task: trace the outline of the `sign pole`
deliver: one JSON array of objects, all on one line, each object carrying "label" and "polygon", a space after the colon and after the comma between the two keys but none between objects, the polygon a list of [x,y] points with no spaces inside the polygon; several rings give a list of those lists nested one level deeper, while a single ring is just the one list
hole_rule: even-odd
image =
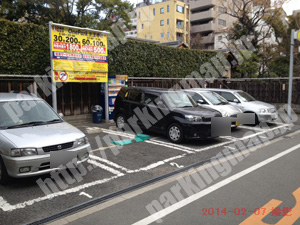
[{"label": "sign pole", "polygon": [[108,83],[107,81],[104,85],[105,89],[104,87],[105,95],[105,121],[108,122],[109,122],[109,102],[108,97],[109,99],[108,88]]},{"label": "sign pole", "polygon": [[52,106],[56,113],[57,111],[57,97],[56,88],[56,84],[53,79],[53,61],[52,44],[52,23],[54,22],[50,21],[49,24],[49,32],[50,38],[49,36],[50,44],[50,53],[51,69],[51,82],[52,86],[51,84],[52,98]]},{"label": "sign pole", "polygon": [[288,98],[288,122],[290,122],[291,118],[291,110],[292,96],[292,92],[293,74],[293,53],[294,47],[295,31],[296,30],[292,29],[291,34],[291,40],[290,53],[290,57],[289,74],[289,81]]}]

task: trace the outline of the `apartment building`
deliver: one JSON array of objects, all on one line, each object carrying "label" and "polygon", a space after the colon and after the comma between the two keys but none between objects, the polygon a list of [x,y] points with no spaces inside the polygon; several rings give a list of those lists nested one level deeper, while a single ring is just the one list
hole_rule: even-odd
[{"label": "apartment building", "polygon": [[125,37],[128,38],[137,38],[137,23],[136,8],[134,8],[132,12],[129,13],[130,17],[130,22],[129,24],[131,25],[131,29],[129,29],[125,27],[123,27],[124,29]]},{"label": "apartment building", "polygon": [[220,32],[228,30],[236,20],[236,19],[226,14],[225,13],[227,9],[223,3],[227,1],[213,0],[191,0],[193,1],[186,0],[190,5],[191,17],[190,15],[191,25],[191,34],[194,38],[198,34],[200,34],[202,43],[206,49],[214,49],[215,43],[215,33],[220,33]]},{"label": "apartment building", "polygon": [[188,5],[182,1],[174,0],[165,1],[153,4],[149,4],[136,8],[137,20],[137,37],[141,39],[145,39],[163,42],[180,41],[189,45],[190,41],[190,10]]}]

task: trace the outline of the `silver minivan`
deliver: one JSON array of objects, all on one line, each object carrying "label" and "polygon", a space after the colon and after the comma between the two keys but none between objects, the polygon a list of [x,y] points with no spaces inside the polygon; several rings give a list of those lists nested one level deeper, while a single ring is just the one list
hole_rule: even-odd
[{"label": "silver minivan", "polygon": [[219,111],[222,115],[224,117],[231,117],[232,119],[232,127],[236,127],[238,124],[236,123],[237,115],[238,113],[242,113],[242,111],[237,107],[231,105],[228,101],[218,94],[212,91],[207,90],[198,88],[193,88],[191,89],[186,89],[185,91],[189,93],[192,97],[194,101],[198,103],[201,107],[212,109]]},{"label": "silver minivan", "polygon": [[208,90],[213,91],[217,93],[226,99],[232,105],[238,107],[245,113],[255,113],[255,123],[257,124],[260,122],[272,122],[278,118],[278,111],[277,111],[275,106],[271,105],[271,104],[256,100],[256,99],[246,92],[241,90],[223,89],[219,89],[207,88],[203,90]]},{"label": "silver minivan", "polygon": [[55,170],[59,170],[63,167],[53,167],[51,162],[51,153],[55,152],[56,156],[61,153],[65,154],[69,154],[73,156],[71,159],[65,158],[66,163],[75,159],[77,165],[85,161],[89,158],[89,151],[90,145],[85,135],[81,131],[61,119],[62,115],[58,115],[45,101],[31,94],[0,93],[0,183],[3,184],[7,183],[9,177],[25,177],[44,174]]}]

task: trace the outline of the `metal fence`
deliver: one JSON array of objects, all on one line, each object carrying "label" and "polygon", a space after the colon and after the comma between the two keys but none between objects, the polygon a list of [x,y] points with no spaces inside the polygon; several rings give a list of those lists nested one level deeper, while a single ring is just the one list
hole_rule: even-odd
[{"label": "metal fence", "polygon": [[[173,88],[177,89],[182,88],[200,87],[221,88],[240,89],[246,91],[257,99],[263,101],[271,103],[287,103],[288,93],[288,78],[256,79],[219,79],[211,81],[203,79],[187,79],[183,80],[182,78],[141,78],[131,77],[129,80],[129,86],[151,87],[168,88]],[[78,115],[91,113],[91,108],[93,105],[100,104],[100,85],[96,83],[67,83],[57,90],[57,102],[58,112],[61,112],[65,115]],[[35,80],[33,75],[0,75],[0,92],[21,91],[28,90],[33,93],[37,94],[47,101],[52,106],[52,97],[47,90],[47,85],[43,82],[39,82]],[[293,96],[292,103],[296,104],[300,104],[300,78],[294,78],[293,85]],[[48,79],[50,83],[50,79],[44,76],[44,79]]]}]

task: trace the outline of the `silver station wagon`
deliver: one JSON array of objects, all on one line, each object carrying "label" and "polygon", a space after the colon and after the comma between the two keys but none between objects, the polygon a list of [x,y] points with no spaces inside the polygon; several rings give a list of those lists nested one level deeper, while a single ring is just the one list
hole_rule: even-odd
[{"label": "silver station wagon", "polygon": [[241,90],[223,89],[204,88],[206,89],[203,90],[208,90],[213,91],[217,93],[227,100],[230,104],[241,109],[244,113],[255,113],[255,123],[257,124],[260,122],[271,122],[275,121],[278,117],[278,112],[276,109],[276,107],[270,104],[260,101],[259,101],[254,98],[249,94],[248,93]]},{"label": "silver station wagon", "polygon": [[[58,115],[45,101],[31,94],[0,93],[0,184],[8,183],[9,177],[25,177],[44,174],[56,170],[63,169],[65,164],[71,161],[75,163],[75,167],[89,158],[89,151],[90,145],[84,134],[76,128],[62,120],[62,115]],[[66,162],[58,166],[55,160]],[[63,159],[58,155],[62,154]],[[69,154],[71,157],[65,156]]]},{"label": "silver station wagon", "polygon": [[238,107],[232,105],[225,99],[221,96],[214,92],[203,89],[197,88],[194,88],[190,89],[186,89],[186,92],[190,93],[194,101],[198,103],[201,107],[213,109],[219,111],[222,115],[224,117],[231,117],[232,119],[232,127],[237,127],[237,115],[243,111],[238,108]]}]

